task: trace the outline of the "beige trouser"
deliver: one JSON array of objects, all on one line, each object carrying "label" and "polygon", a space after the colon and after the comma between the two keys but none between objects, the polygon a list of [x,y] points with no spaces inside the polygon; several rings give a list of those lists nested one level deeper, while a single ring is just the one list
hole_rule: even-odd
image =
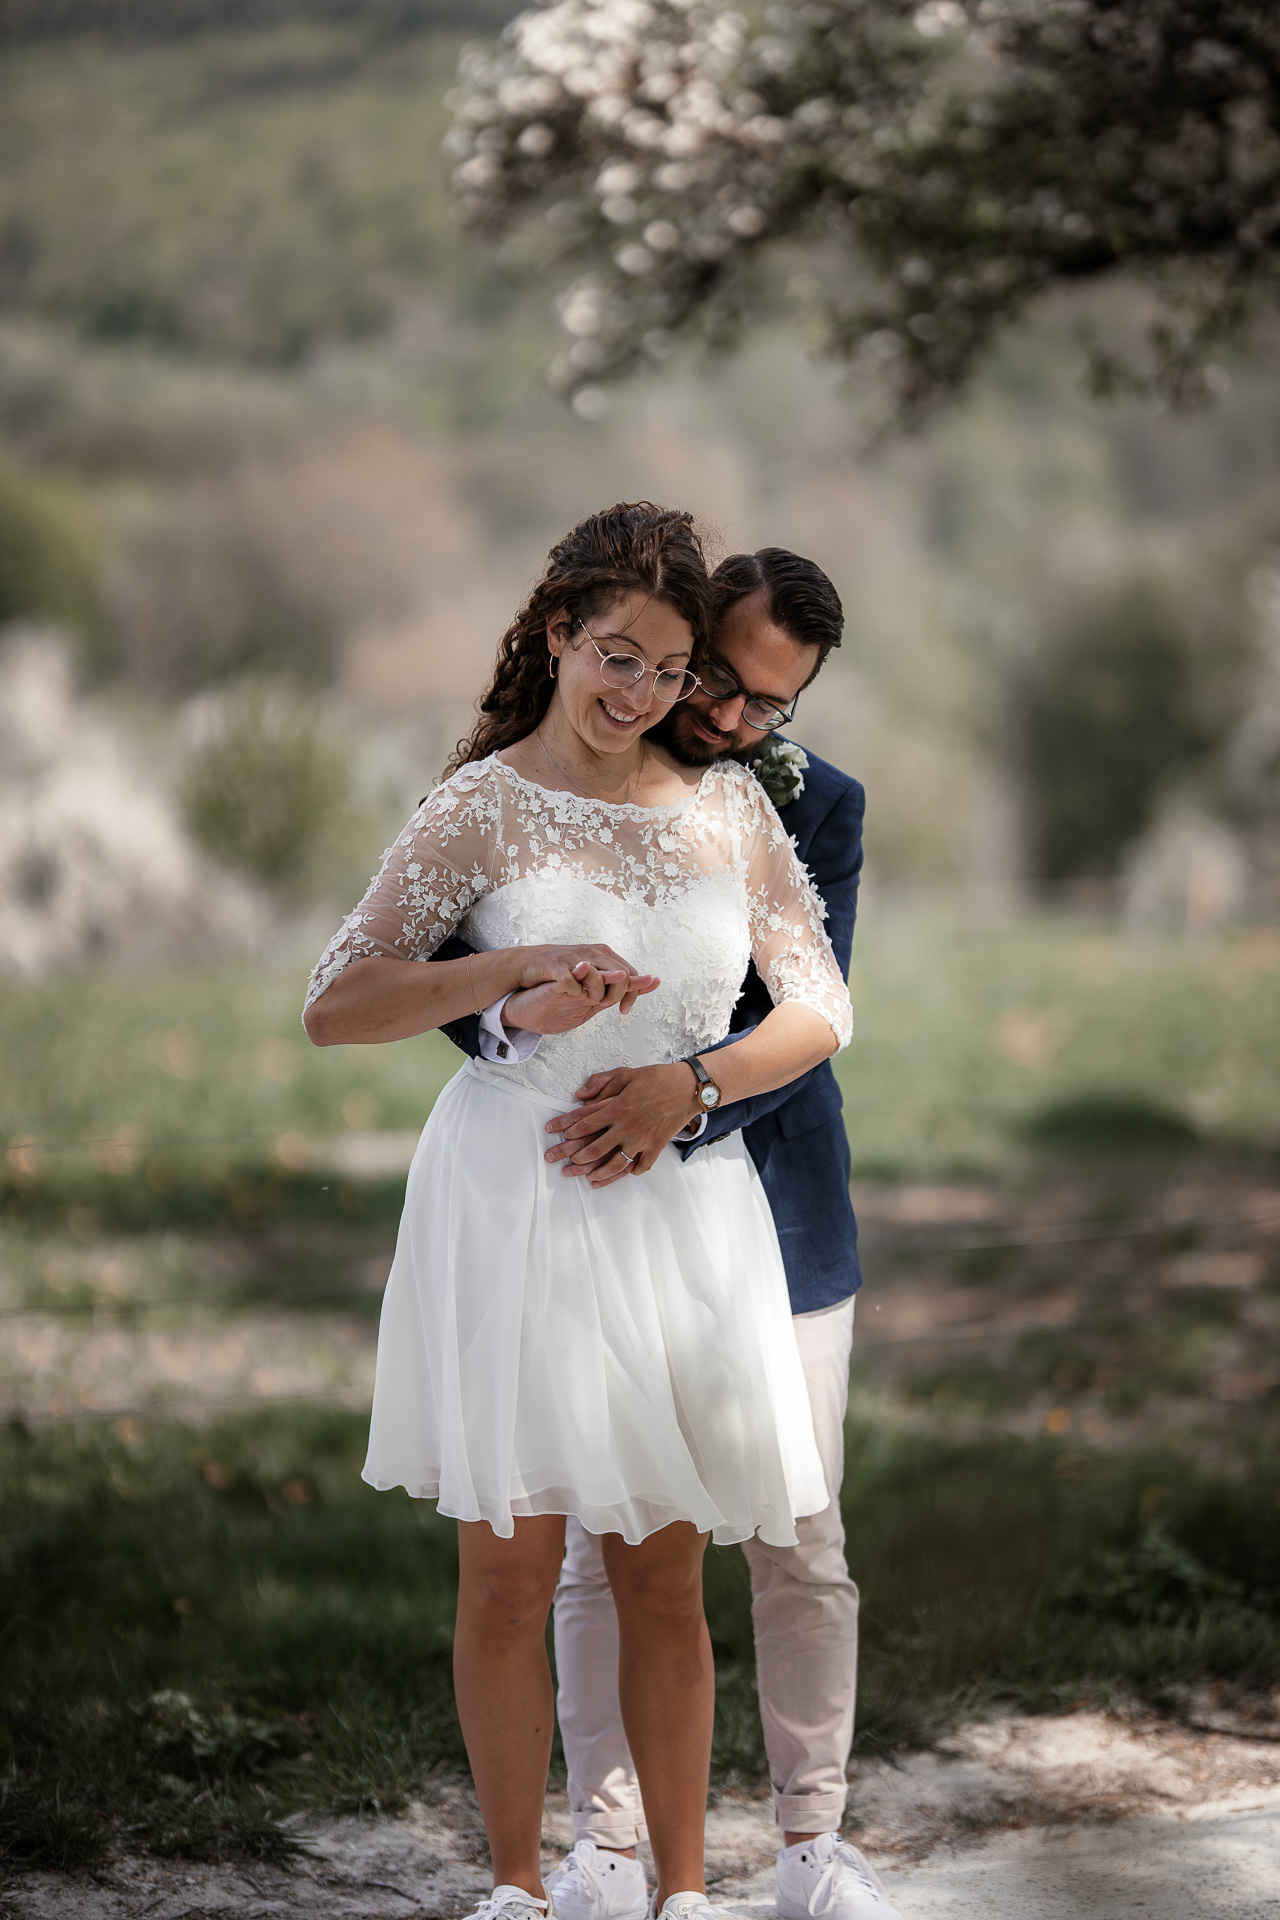
[{"label": "beige trouser", "polygon": [[[760,1707],[778,1824],[785,1832],[814,1833],[838,1829],[846,1797],[845,1770],[852,1740],[856,1682],[858,1591],[846,1566],[839,1498],[855,1302],[853,1297],[830,1308],[796,1316],[793,1322],[811,1402],[816,1439],[832,1501],[820,1514],[797,1521],[798,1545],[774,1548],[754,1539],[743,1543],[750,1571]],[[568,1790],[575,1836],[616,1848],[630,1847],[646,1833],[638,1785],[621,1719],[617,1688],[618,1628],[599,1540],[571,1517],[567,1522],[565,1559],[553,1606],[559,1717],[568,1770]]]}]

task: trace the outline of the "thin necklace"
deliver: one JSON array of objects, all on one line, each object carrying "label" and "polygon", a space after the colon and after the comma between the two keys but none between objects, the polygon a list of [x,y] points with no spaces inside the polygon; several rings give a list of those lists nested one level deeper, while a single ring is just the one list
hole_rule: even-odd
[{"label": "thin necklace", "polygon": [[547,746],[539,728],[534,732],[545,755],[551,764],[580,796],[608,805],[624,805],[629,803],[638,789],[647,759],[647,742],[642,742],[642,758],[634,783],[629,793],[621,801],[609,801],[598,795],[589,793],[579,785],[554,757]]}]

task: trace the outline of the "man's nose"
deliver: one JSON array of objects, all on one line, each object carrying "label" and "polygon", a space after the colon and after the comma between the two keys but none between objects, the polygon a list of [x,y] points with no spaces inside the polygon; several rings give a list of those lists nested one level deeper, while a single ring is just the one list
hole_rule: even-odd
[{"label": "man's nose", "polygon": [[724,732],[730,732],[736,729],[741,719],[747,696],[743,691],[739,690],[721,700],[711,702],[708,710],[718,728]]}]

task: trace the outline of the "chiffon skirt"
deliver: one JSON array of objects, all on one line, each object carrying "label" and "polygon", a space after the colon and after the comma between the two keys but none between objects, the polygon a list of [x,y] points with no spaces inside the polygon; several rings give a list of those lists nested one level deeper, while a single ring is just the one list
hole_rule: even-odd
[{"label": "chiffon skirt", "polygon": [[756,1535],[775,1546],[796,1543],[794,1520],[828,1505],[772,1215],[740,1133],[703,1148],[687,1162],[668,1149],[652,1172],[598,1190],[544,1162],[546,1118],[566,1109],[472,1061],[444,1088],[423,1133],[410,1170],[397,1248],[382,1308],[366,1482],[439,1500],[440,1512],[512,1535],[514,1517],[571,1513],[592,1533],[619,1533],[632,1544],[673,1521],[689,1521],[724,1545]]}]

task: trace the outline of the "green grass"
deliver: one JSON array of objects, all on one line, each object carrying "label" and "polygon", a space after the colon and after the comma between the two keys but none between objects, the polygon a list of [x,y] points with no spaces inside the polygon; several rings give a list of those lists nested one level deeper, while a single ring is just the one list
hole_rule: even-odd
[{"label": "green grass", "polygon": [[[1167,1420],[1170,1399],[1195,1402],[1201,1410],[1213,1402],[1213,1376],[1238,1344],[1233,1338],[1244,1311],[1238,1295],[1196,1290],[1175,1298],[1157,1297],[1137,1316],[1122,1303],[1097,1315],[1087,1312],[1074,1333],[1035,1331],[1023,1335],[998,1363],[979,1357],[905,1372],[897,1386],[905,1405],[952,1424],[998,1423],[1049,1397],[1075,1423],[1091,1426],[1099,1410],[1110,1419],[1123,1420],[1161,1402]],[[1280,1439],[1277,1401],[1269,1396],[1246,1417],[1219,1429],[1217,1446],[1235,1448],[1237,1436],[1247,1444],[1267,1432]],[[1274,1333],[1252,1317],[1250,1352],[1265,1366],[1275,1345]]]},{"label": "green grass", "polygon": [[[1280,1142],[1280,935],[1256,929],[1204,946],[1130,941],[1066,918],[982,931],[928,918],[892,921],[856,945],[854,1044],[837,1060],[856,1172],[894,1177],[1001,1171],[1052,1153],[1176,1153],[1192,1147],[1270,1153]],[[418,1128],[461,1057],[440,1034],[379,1048],[311,1049],[299,1025],[304,974],[231,963],[159,974],[85,973],[0,985],[0,1139],[42,1142],[10,1165],[3,1197],[11,1217],[47,1217],[74,1202],[98,1209],[102,1225],[211,1221],[395,1205],[394,1187],[379,1200],[348,1184],[290,1174],[278,1151],[281,1135]],[[1006,1057],[1010,1033],[1030,1050],[1023,1065]]]},{"label": "green grass", "polygon": [[295,1806],[390,1807],[437,1762],[464,1763],[448,1681],[456,1560],[454,1529],[403,1496],[374,1496],[357,1478],[366,1423],[363,1417],[294,1410],[195,1433],[155,1427],[130,1444],[109,1430],[6,1435],[4,1452],[7,1655],[4,1717],[10,1766],[5,1805],[7,1859],[69,1864],[96,1856],[118,1830],[155,1848],[207,1857],[234,1851],[280,1856],[289,1850],[278,1817]]},{"label": "green grass", "polygon": [[1109,1454],[999,1437],[953,1442],[936,1435],[896,1436],[879,1426],[851,1432],[845,1499],[851,1558],[864,1590],[859,1743],[863,1748],[930,1739],[948,1722],[1001,1705],[1027,1710],[1058,1711],[1079,1699],[1168,1702],[1199,1679],[1222,1676],[1265,1688],[1280,1669],[1280,1476],[1275,1462],[1256,1462],[1231,1477],[1208,1475],[1168,1452]]},{"label": "green grass", "polygon": [[238,964],[166,974],[62,976],[33,986],[7,981],[0,985],[0,1137],[38,1143],[11,1159],[0,1193],[0,1205],[11,1222],[57,1220],[82,1207],[81,1234],[158,1225],[250,1224],[276,1218],[396,1218],[403,1183],[374,1186],[291,1170],[282,1137],[421,1127],[437,1093],[462,1058],[436,1033],[386,1048],[314,1049],[301,1029],[302,973],[266,973]]},{"label": "green grass", "polygon": [[[456,1576],[455,1531],[426,1505],[372,1492],[357,1479],[367,1423],[360,1415],[277,1410],[195,1432],[165,1425],[7,1432],[0,1439],[5,1640],[0,1787],[0,1862],[83,1865],[124,1844],[190,1855],[286,1858],[295,1841],[281,1821],[297,1809],[391,1809],[429,1787],[432,1768],[465,1765],[448,1676]],[[1078,1699],[1167,1698],[1182,1684],[1213,1675],[1264,1687],[1280,1676],[1280,1474],[1261,1463],[1230,1480],[1208,1478],[1168,1455],[1110,1458],[1008,1439],[956,1443],[901,1432],[882,1419],[851,1426],[845,1516],[864,1601],[859,1746],[863,1752],[931,1739],[958,1718],[1002,1705],[1053,1710]],[[708,1613],[721,1677],[715,1760],[717,1778],[757,1784],[766,1771],[753,1692],[749,1592],[741,1553],[711,1550],[706,1575]]]},{"label": "green grass", "polygon": [[1002,1171],[1030,1156],[1127,1151],[1163,1155],[1198,1147],[1272,1150],[1280,1141],[1280,933],[1258,928],[1195,946],[1171,939],[1128,940],[1103,927],[1058,914],[982,929],[939,916],[881,914],[878,926],[855,938],[853,1044],[836,1062],[856,1170],[888,1175]]},{"label": "green grass", "polygon": [[[194,1431],[143,1416],[0,1433],[1,1862],[84,1865],[119,1847],[287,1858],[298,1809],[391,1808],[464,1760],[448,1680],[456,1556],[452,1530],[427,1507],[362,1486],[363,1416],[282,1405]],[[1235,1294],[1200,1290],[1072,1334],[1031,1333],[1008,1354],[903,1374],[894,1401],[859,1389],[847,1460],[848,1553],[864,1594],[860,1750],[929,1740],[967,1714],[1139,1697],[1167,1705],[1206,1678],[1265,1688],[1280,1678],[1280,1490],[1272,1423],[1250,1411],[1210,1474],[1175,1449],[1104,1449],[993,1430],[1030,1417],[1037,1396],[1127,1414],[1153,1396],[1199,1393],[1243,1306]],[[437,1035],[386,1048],[311,1050],[298,1027],[302,972],[226,964],[146,975],[86,973],[0,985],[0,1137],[13,1145],[3,1188],[5,1301],[89,1313],[109,1300],[115,1326],[182,1329],[190,1312],[311,1309],[318,1294],[361,1296],[363,1266],[387,1253],[402,1189],[293,1169],[290,1137],[418,1126],[459,1056]],[[1149,1155],[1274,1150],[1280,1029],[1276,941],[1257,931],[1200,948],[1127,942],[1067,920],[985,931],[887,917],[857,949],[857,1039],[840,1063],[856,1165],[902,1177],[1036,1170],[1046,1155],[1100,1154],[1107,1208],[1130,1214],[1128,1144]],[[717,1778],[758,1784],[765,1778],[742,1555],[711,1551],[705,1586],[718,1667]],[[956,1254],[972,1285],[1018,1279],[1006,1249]],[[1151,1257],[1192,1244],[1180,1228]],[[1065,1133],[1035,1118],[1068,1114]]]}]

